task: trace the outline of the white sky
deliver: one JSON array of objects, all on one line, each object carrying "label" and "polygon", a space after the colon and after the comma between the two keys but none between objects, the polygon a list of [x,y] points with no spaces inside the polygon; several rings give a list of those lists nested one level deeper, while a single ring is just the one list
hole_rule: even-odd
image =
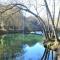
[{"label": "white sky", "polygon": [[[32,12],[36,13],[36,11],[34,7],[35,5],[36,7],[36,0],[15,0],[16,1],[19,3],[20,2],[21,2],[29,7],[31,11],[34,11]],[[45,17],[46,13],[46,10],[44,6],[42,6],[42,7],[40,6],[44,4],[44,0],[37,0],[37,5],[38,9],[37,9],[39,14],[41,17]],[[60,0],[55,0],[56,5],[54,6],[56,6],[55,11],[55,17],[59,16],[58,15],[60,4]],[[53,0],[47,0],[47,1],[49,5],[50,11],[53,12]],[[0,0],[0,3],[4,3],[7,4],[11,1],[12,3],[14,0],[4,0]],[[25,16],[30,16],[32,14],[26,13],[24,11]],[[14,1],[14,3],[15,3],[15,2]],[[29,5],[29,3],[30,3],[30,4]]]}]

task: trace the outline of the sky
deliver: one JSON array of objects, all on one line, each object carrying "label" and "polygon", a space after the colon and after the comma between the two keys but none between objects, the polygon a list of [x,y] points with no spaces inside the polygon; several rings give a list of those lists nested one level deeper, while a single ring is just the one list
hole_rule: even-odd
[{"label": "sky", "polygon": [[[42,17],[45,17],[46,16],[46,9],[45,6],[43,6],[44,5],[44,1],[43,0],[16,0],[14,1],[14,0],[0,0],[0,3],[2,3],[3,4],[4,3],[4,4],[8,4],[9,2],[15,3],[15,1],[19,3],[22,3],[25,4],[32,12],[36,13],[35,6],[36,6],[36,1],[37,1],[37,10],[40,16]],[[55,0],[55,2],[56,3],[55,6],[56,8],[55,8],[55,16],[57,18],[58,15],[58,12],[59,12],[60,0]],[[47,0],[49,6],[49,9],[50,9],[51,13],[53,13],[53,0]],[[28,13],[23,11],[24,15],[27,16],[27,17],[30,16],[31,14]],[[41,6],[42,5],[42,6]]]}]

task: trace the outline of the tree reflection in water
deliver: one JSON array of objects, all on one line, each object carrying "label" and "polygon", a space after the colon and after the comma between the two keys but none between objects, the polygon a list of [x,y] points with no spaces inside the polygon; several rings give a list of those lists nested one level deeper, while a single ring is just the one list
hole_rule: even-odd
[{"label": "tree reflection in water", "polygon": [[[36,45],[30,46],[24,43],[23,45],[20,40],[14,40],[9,36],[8,38],[11,38],[9,39],[7,39],[6,35],[4,35],[3,39],[0,35],[0,39],[1,39],[3,44],[0,44],[0,60],[40,60],[43,55],[45,49],[42,44],[38,43],[34,44]],[[50,52],[49,60],[53,60],[51,58],[51,54]]]},{"label": "tree reflection in water", "polygon": [[[14,40],[10,37],[11,36],[7,37],[7,35],[3,35],[1,36],[0,37],[0,60],[15,60],[18,55],[21,55],[22,51],[23,51],[21,46],[23,45],[21,45],[19,39],[18,41],[16,40],[12,41]],[[10,39],[7,39],[8,37]]]}]

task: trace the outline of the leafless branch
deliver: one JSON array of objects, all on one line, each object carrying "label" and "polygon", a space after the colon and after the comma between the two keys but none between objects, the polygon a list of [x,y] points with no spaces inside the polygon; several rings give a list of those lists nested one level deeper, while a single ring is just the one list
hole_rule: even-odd
[{"label": "leafless branch", "polygon": [[44,0],[46,8],[47,11],[51,19],[52,23],[53,35],[54,35],[56,40],[58,39],[55,27],[53,18],[52,17],[51,12],[50,11],[46,0]]},{"label": "leafless branch", "polygon": [[54,24],[55,12],[55,0],[53,0],[54,7],[53,18],[53,24]]},{"label": "leafless branch", "polygon": [[58,26],[60,15],[60,11],[59,9],[58,19],[57,20],[56,28],[57,30]]},{"label": "leafless branch", "polygon": [[[42,18],[31,11],[24,5],[23,4],[10,4],[10,5],[14,5],[8,8],[3,11],[1,13],[3,13],[6,12],[8,10],[12,9],[13,8],[16,7],[17,5],[20,5],[18,6],[20,10],[23,10],[32,14],[33,15],[37,18],[42,21],[45,26],[45,23]],[[19,7],[19,6],[23,6],[23,7]],[[24,8],[23,8],[24,7]]]}]

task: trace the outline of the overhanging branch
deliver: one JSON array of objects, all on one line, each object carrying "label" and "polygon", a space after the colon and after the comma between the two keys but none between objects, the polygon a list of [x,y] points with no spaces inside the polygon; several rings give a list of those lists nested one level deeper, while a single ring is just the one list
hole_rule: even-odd
[{"label": "overhanging branch", "polygon": [[10,4],[9,7],[10,5],[12,6],[8,8],[1,12],[2,14],[8,10],[13,9],[13,8],[19,6],[17,7],[21,10],[23,10],[30,13],[36,17],[39,21],[40,22],[41,21],[44,27],[44,31],[47,36],[46,31],[47,31],[47,27],[43,19],[39,16],[26,7],[25,5],[21,4]]}]

